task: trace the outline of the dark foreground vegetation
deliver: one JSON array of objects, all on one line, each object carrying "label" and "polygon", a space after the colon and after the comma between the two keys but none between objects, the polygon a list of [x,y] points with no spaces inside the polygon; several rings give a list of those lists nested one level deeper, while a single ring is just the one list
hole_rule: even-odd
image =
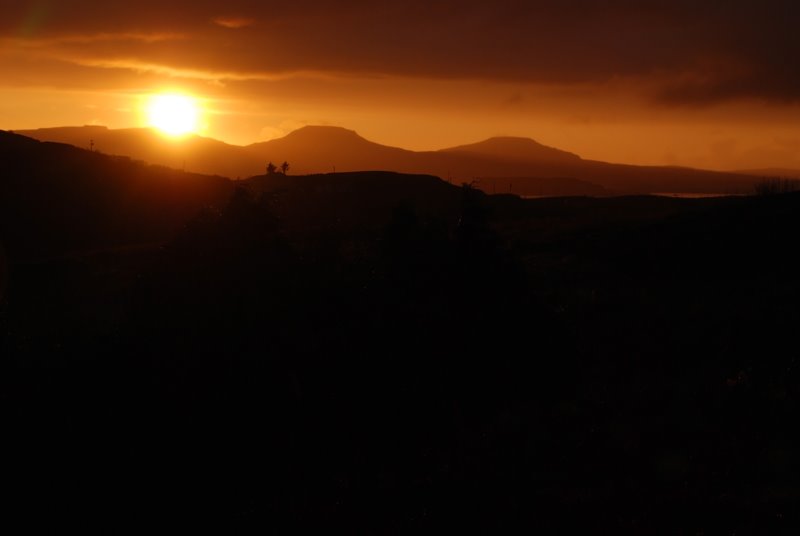
[{"label": "dark foreground vegetation", "polygon": [[196,522],[223,532],[447,533],[458,530],[504,533],[526,526],[550,534],[575,530],[619,533],[794,533],[800,496],[800,365],[796,341],[800,315],[799,196],[793,193],[746,198],[688,200],[653,197],[520,199],[455,187],[432,177],[382,173],[257,177],[236,186],[221,179],[183,174],[8,136],[0,140],[0,238],[6,251],[7,289],[0,302],[0,379],[5,518],[22,520],[34,533],[41,524],[99,526],[107,533],[163,529],[154,521],[169,518],[183,530]]}]

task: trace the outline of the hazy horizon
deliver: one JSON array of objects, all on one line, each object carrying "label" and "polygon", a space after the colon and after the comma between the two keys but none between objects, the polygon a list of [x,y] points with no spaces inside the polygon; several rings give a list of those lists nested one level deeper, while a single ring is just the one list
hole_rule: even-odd
[{"label": "hazy horizon", "polygon": [[596,160],[646,165],[674,165],[723,170],[773,167],[800,168],[798,68],[789,59],[799,52],[792,25],[798,9],[794,3],[776,0],[752,6],[745,2],[697,4],[683,1],[643,6],[617,1],[601,5],[583,1],[566,5],[548,0],[531,3],[438,2],[371,5],[354,1],[332,7],[312,0],[297,6],[275,6],[239,0],[224,3],[140,2],[135,6],[114,2],[75,1],[54,3],[29,0],[3,3],[4,17],[0,24],[0,70],[8,74],[0,84],[0,128],[17,130],[100,123],[114,129],[146,126],[150,120],[144,110],[151,95],[173,92],[192,96],[202,112],[194,130],[201,135],[239,145],[275,139],[305,125],[339,125],[378,143],[415,150],[434,150],[498,136],[525,137]]},{"label": "hazy horizon", "polygon": [[191,133],[184,136],[174,137],[160,132],[158,128],[150,125],[114,128],[105,125],[95,124],[83,125],[62,125],[47,127],[24,128],[14,129],[1,129],[9,132],[22,133],[38,131],[65,129],[97,128],[109,131],[142,130],[148,130],[161,137],[168,143],[174,143],[178,144],[188,138],[194,137],[212,140],[236,147],[244,147],[281,139],[293,133],[308,127],[317,127],[347,130],[352,132],[369,142],[388,147],[422,153],[427,152],[437,152],[497,139],[517,139],[530,140],[547,147],[572,153],[585,160],[637,166],[657,167],[661,166],[672,167],[683,167],[691,169],[705,169],[711,171],[734,172],[743,172],[765,170],[784,170],[794,172],[800,169],[778,166],[770,166],[743,168],[704,168],[697,166],[674,164],[625,162],[590,158],[566,148],[549,145],[534,137],[499,134],[479,139],[468,140],[462,143],[440,147],[416,148],[389,144],[364,136],[358,131],[342,125],[320,125],[312,124],[300,126],[279,136],[242,143],[237,143],[217,138],[201,133]]}]

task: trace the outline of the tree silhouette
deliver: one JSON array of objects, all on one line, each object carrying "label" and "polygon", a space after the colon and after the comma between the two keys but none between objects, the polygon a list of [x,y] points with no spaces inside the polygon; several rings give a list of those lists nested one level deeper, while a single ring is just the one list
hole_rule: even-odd
[{"label": "tree silhouette", "polygon": [[267,166],[267,173],[268,175],[272,175],[276,174],[277,168],[272,162],[269,162]]},{"label": "tree silhouette", "polygon": [[289,163],[285,161],[280,167],[282,174],[286,175],[290,167]]}]

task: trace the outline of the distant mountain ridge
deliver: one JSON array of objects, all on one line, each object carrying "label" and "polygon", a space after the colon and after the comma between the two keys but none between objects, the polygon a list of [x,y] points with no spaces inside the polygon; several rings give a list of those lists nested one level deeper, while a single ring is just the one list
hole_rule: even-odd
[{"label": "distant mountain ridge", "polygon": [[422,168],[412,165],[408,167],[407,162],[412,161],[417,153],[398,148],[381,145],[365,139],[354,131],[338,127],[322,126],[307,126],[292,132],[284,137],[247,146],[246,150],[265,161],[272,161],[277,164],[287,160],[295,173],[305,174],[337,171],[359,171],[382,170],[404,172],[423,173]]},{"label": "distant mountain ridge", "polygon": [[481,142],[444,149],[440,152],[459,153],[469,153],[487,156],[504,158],[523,161],[563,161],[574,162],[582,159],[578,155],[543,145],[529,138],[515,137],[494,137]]},{"label": "distant mountain ridge", "polygon": [[800,169],[774,168],[767,168],[763,169],[754,169],[735,171],[739,173],[748,175],[761,176],[769,178],[794,179],[800,179]]},{"label": "distant mountain ridge", "polygon": [[277,165],[287,160],[292,174],[305,174],[353,171],[392,171],[403,173],[435,175],[454,183],[470,182],[490,193],[513,193],[521,195],[603,195],[669,193],[704,193],[737,194],[752,193],[755,185],[764,178],[761,174],[731,173],[662,166],[635,166],[586,160],[572,153],[543,145],[529,138],[497,137],[476,143],[433,151],[413,151],[374,143],[345,128],[328,126],[307,126],[274,140],[239,146],[193,135],[172,140],[150,129],[108,129],[104,127],[86,126],[17,131],[22,135],[45,141],[53,141],[88,148],[92,142],[96,151],[128,156],[134,159],[193,172],[243,178],[263,174],[269,161]]}]

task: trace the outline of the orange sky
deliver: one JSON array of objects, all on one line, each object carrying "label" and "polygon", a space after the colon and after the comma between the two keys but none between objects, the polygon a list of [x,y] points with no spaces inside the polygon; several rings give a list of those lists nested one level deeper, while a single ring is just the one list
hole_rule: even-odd
[{"label": "orange sky", "polygon": [[500,135],[522,135],[590,158],[630,163],[686,165],[719,169],[800,166],[800,44],[794,27],[800,18],[798,3],[785,0],[709,2],[608,0],[460,2],[440,0],[389,2],[297,0],[292,2],[242,0],[99,2],[84,0],[0,0],[0,128],[17,129],[97,123],[117,128],[143,125],[142,105],[148,94],[173,88],[199,97],[205,109],[202,134],[240,145],[277,137],[305,124],[343,125],[374,141],[414,149],[436,149]]}]

